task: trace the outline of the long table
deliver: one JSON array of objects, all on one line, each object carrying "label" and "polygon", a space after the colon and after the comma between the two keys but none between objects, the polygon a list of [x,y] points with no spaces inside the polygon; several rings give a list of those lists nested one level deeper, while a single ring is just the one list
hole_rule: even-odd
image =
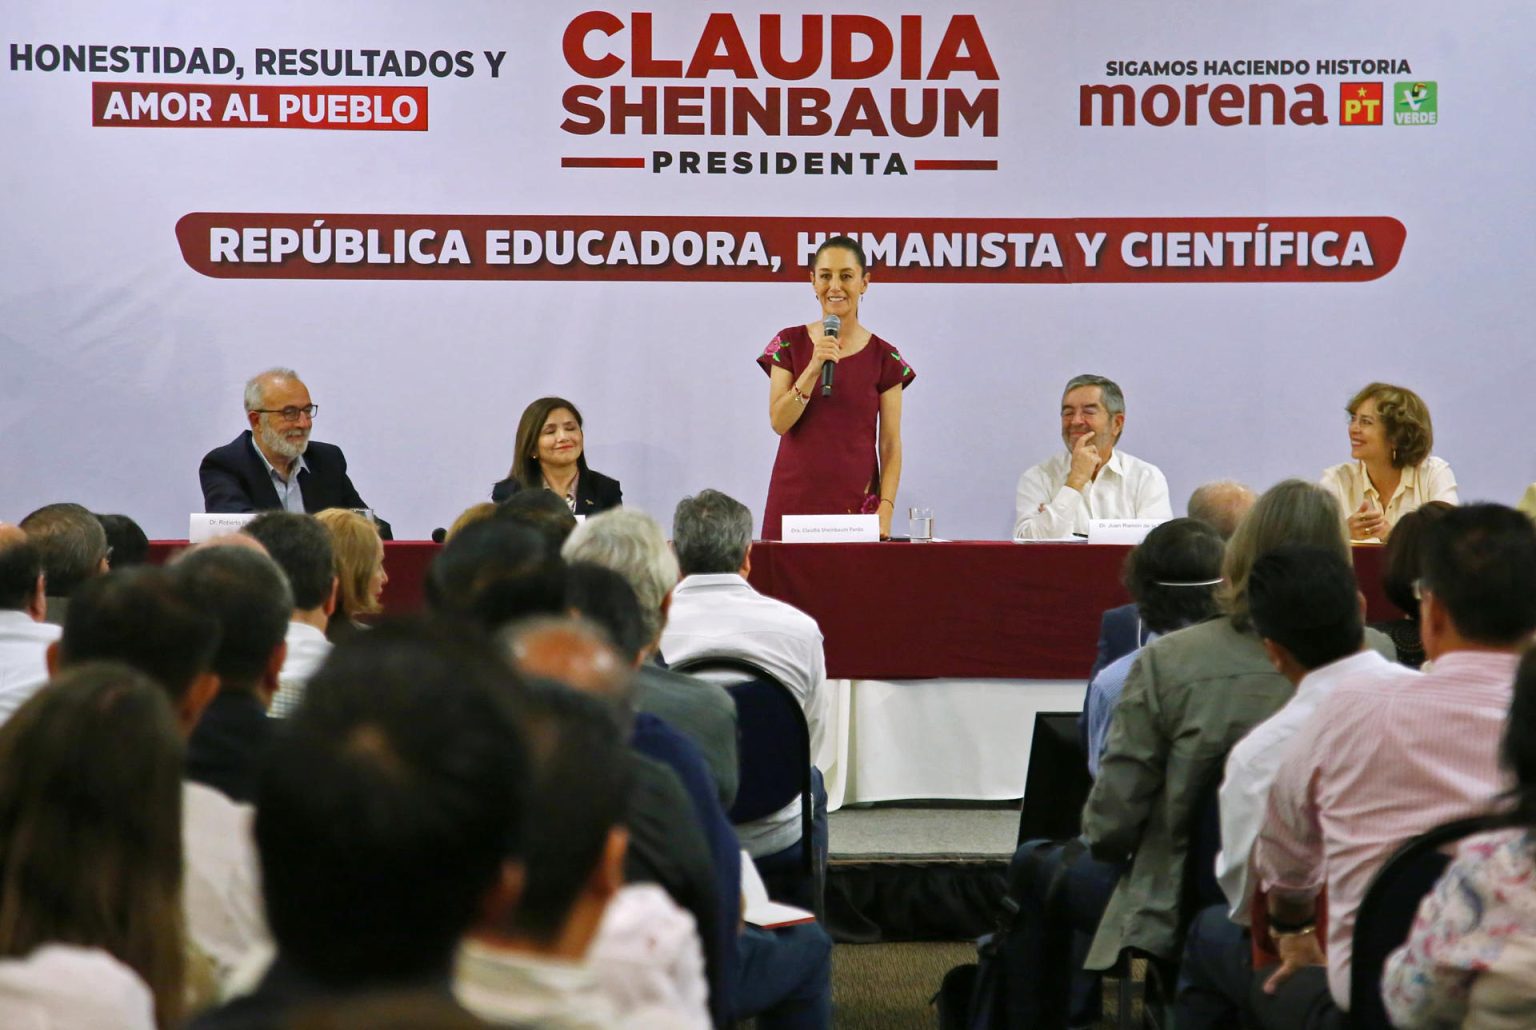
[{"label": "long table", "polygon": [[[1119,576],[1129,547],[991,542],[790,545],[763,541],[753,546],[750,581],[759,589],[815,617],[824,634],[830,688],[837,695],[819,764],[825,771],[830,803],[925,798],[1001,799],[1020,796],[1028,765],[1031,728],[1037,712],[1080,710],[1102,612],[1129,600]],[[441,546],[430,542],[386,542],[386,612],[420,608],[428,565]],[[1396,613],[1379,589],[1382,548],[1366,545],[1353,552],[1370,619],[1391,619]],[[160,540],[151,545],[155,560],[163,560],[185,542]]]}]

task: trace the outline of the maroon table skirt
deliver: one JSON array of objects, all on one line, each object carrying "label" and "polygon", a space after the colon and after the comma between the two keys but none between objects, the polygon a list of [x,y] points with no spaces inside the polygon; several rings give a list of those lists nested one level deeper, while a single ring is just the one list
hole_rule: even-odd
[{"label": "maroon table skirt", "polygon": [[[751,581],[758,589],[813,615],[824,633],[828,674],[838,678],[956,678],[1083,679],[1092,665],[1101,612],[1129,601],[1119,577],[1128,547],[994,542],[851,544],[791,544],[760,542],[753,546]],[[424,540],[385,543],[387,583],[383,599],[386,611],[410,611],[421,607],[427,567],[441,546]],[[1380,547],[1362,546],[1353,552],[1372,621],[1399,615],[1379,591]],[[184,541],[153,541],[150,560],[160,562],[185,545]]]}]

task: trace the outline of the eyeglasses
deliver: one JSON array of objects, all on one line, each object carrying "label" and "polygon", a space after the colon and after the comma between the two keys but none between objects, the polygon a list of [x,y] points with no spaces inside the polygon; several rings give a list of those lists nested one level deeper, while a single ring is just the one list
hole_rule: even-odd
[{"label": "eyeglasses", "polygon": [[277,415],[285,422],[297,422],[301,416],[307,416],[312,420],[317,417],[318,405],[313,403],[302,407],[291,406],[280,409],[250,409],[256,413]]}]

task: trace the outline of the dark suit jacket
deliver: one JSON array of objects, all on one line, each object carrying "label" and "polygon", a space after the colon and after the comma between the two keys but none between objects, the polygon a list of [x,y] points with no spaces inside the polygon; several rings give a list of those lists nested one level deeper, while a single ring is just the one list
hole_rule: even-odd
[{"label": "dark suit jacket", "polygon": [[[1101,625],[1095,661],[1088,678],[1089,684],[1110,663],[1144,645],[1149,631],[1140,624],[1139,610],[1135,602],[1105,611],[1101,617]],[[1086,756],[1090,746],[1087,736],[1086,701],[1085,710],[1079,720],[1079,737]]]},{"label": "dark suit jacket", "polygon": [[[230,443],[210,451],[203,459],[199,471],[206,511],[212,513],[236,513],[278,510],[281,505],[270,475],[247,430]],[[354,509],[370,507],[358,494],[347,473],[346,461],[339,447],[311,439],[304,454],[307,470],[299,474],[305,510],[311,513],[334,507]],[[393,538],[388,522],[378,518],[380,536],[388,541]]]},{"label": "dark suit jacket", "polygon": [[188,742],[186,769],[188,778],[218,790],[235,802],[254,803],[258,777],[272,733],[273,722],[256,696],[246,691],[221,690],[203,712]]},{"label": "dark suit jacket", "polygon": [[[586,516],[596,514],[622,505],[622,490],[618,480],[588,469],[581,472],[577,481],[576,503],[575,514]],[[509,477],[493,485],[491,499],[495,504],[505,501],[522,488],[516,479]]]}]

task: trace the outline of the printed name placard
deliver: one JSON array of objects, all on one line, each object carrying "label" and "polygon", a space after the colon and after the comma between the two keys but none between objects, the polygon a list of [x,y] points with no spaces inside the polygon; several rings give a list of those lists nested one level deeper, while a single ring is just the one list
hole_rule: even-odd
[{"label": "printed name placard", "polygon": [[188,537],[189,543],[195,544],[213,537],[238,531],[256,517],[256,513],[191,513]]},{"label": "printed name placard", "polygon": [[1090,519],[1088,525],[1088,544],[1099,544],[1138,545],[1151,530],[1166,520],[1161,518],[1126,518],[1124,519]]},{"label": "printed name placard", "polygon": [[782,540],[787,543],[879,542],[879,520],[876,514],[830,514],[826,515],[786,515],[782,517]]}]

